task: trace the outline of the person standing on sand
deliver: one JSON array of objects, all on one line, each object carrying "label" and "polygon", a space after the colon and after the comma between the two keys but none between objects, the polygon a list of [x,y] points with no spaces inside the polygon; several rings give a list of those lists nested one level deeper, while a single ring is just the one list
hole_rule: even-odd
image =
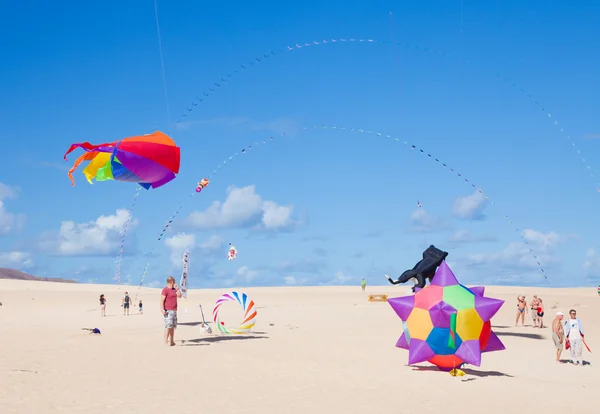
[{"label": "person standing on sand", "polygon": [[539,300],[537,295],[533,295],[533,299],[530,303],[530,307],[532,319],[532,325],[533,327],[537,327],[538,323],[537,309]]},{"label": "person standing on sand", "polygon": [[539,298],[538,301],[537,311],[538,323],[538,327],[543,329],[544,306],[543,302],[541,298]]},{"label": "person standing on sand", "polygon": [[579,318],[577,318],[575,309],[569,310],[570,319],[566,320],[564,332],[567,339],[567,344],[570,349],[572,364],[583,366],[582,354],[583,346],[583,340],[584,332],[582,324]]},{"label": "person standing on sand", "polygon": [[104,294],[101,294],[99,299],[100,305],[101,316],[104,317],[106,316],[105,312],[106,306],[106,299],[104,296]]},{"label": "person standing on sand", "polygon": [[363,278],[361,282],[361,287],[363,292],[365,291],[366,287],[366,280]]},{"label": "person standing on sand", "polygon": [[139,301],[139,313],[142,314],[143,314],[143,306],[141,298]]},{"label": "person standing on sand", "polygon": [[521,319],[522,326],[524,326],[524,320],[525,314],[527,311],[527,303],[524,295],[523,297],[522,295],[517,298],[518,300],[517,304],[518,312],[517,311],[515,326],[518,326],[519,318]]},{"label": "person standing on sand", "polygon": [[127,291],[126,291],[124,296],[122,300],[122,306],[124,310],[124,315],[129,315],[129,311],[131,300],[131,299]]},{"label": "person standing on sand", "polygon": [[175,279],[170,275],[167,279],[167,286],[162,290],[160,303],[161,311],[165,319],[165,331],[164,338],[165,344],[169,344],[171,346],[175,346],[174,337],[174,331],[177,326],[177,299],[183,297],[178,287],[175,283]]},{"label": "person standing on sand", "polygon": [[556,362],[560,362],[560,358],[563,348],[564,333],[563,324],[563,320],[564,314],[560,311],[556,313],[556,316],[552,324],[552,338],[556,348]]}]

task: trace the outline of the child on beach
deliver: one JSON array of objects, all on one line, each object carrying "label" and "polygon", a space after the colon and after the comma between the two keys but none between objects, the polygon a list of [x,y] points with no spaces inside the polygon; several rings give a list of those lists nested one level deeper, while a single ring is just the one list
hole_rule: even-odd
[{"label": "child on beach", "polygon": [[106,304],[106,300],[104,296],[104,294],[101,294],[99,299],[100,305],[101,316],[103,317],[107,316],[105,314]]},{"label": "child on beach", "polygon": [[142,314],[143,314],[143,306],[141,298],[139,301],[139,313]]},{"label": "child on beach", "polygon": [[525,314],[527,311],[527,303],[525,300],[525,296],[522,296],[522,295],[517,298],[518,300],[517,304],[518,312],[517,311],[515,326],[518,326],[519,318],[521,319],[522,326],[524,326],[524,320]]}]

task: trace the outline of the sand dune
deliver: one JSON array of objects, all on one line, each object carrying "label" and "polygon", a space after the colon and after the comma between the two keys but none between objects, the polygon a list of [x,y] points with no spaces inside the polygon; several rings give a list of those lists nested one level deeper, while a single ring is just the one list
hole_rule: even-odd
[{"label": "sand dune", "polygon": [[[177,347],[167,347],[162,344],[163,324],[159,309],[159,289],[0,280],[0,397],[2,413],[167,413],[328,413],[464,413],[472,409],[488,414],[527,410],[554,414],[565,410],[588,414],[598,411],[593,392],[600,380],[594,355],[584,351],[584,359],[592,365],[581,367],[555,363],[549,329],[514,328],[516,295],[537,293],[546,301],[548,326],[556,311],[576,308],[585,326],[587,343],[600,351],[600,299],[594,289],[540,289],[505,287],[487,287],[486,295],[508,301],[493,320],[494,328],[508,350],[484,354],[481,368],[467,369],[466,377],[452,377],[424,363],[413,367],[407,366],[407,351],[393,347],[401,333],[401,322],[387,303],[367,303],[366,294],[356,287],[243,288],[256,302],[259,313],[254,333],[246,336],[205,335],[199,329],[201,303],[209,320],[215,299],[227,290],[191,290],[184,314],[185,302],[180,300],[179,325],[176,333]],[[134,307],[130,316],[123,316],[120,302],[124,289],[144,300],[144,316]],[[367,293],[385,293],[392,297],[405,295],[405,287],[367,287]],[[223,319],[235,325],[240,312],[233,302],[223,307]],[[101,319],[97,299],[101,292],[108,298],[107,317]],[[103,336],[87,336],[83,327],[100,327]]]}]

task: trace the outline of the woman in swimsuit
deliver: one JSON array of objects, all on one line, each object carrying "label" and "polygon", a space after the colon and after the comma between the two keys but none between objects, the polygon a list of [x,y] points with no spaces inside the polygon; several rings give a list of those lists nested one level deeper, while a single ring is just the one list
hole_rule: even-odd
[{"label": "woman in swimsuit", "polygon": [[537,315],[538,317],[538,326],[539,328],[543,328],[544,327],[543,325],[544,307],[542,299],[538,299]]},{"label": "woman in swimsuit", "polygon": [[104,296],[104,294],[101,294],[99,299],[100,303],[100,307],[101,315],[103,317],[107,316],[105,314],[106,304],[106,300]]},{"label": "woman in swimsuit", "polygon": [[515,326],[518,326],[519,317],[521,320],[522,326],[524,326],[524,320],[525,314],[527,311],[527,303],[525,300],[525,296],[520,296],[516,299],[518,300],[517,304],[518,312],[517,311]]}]

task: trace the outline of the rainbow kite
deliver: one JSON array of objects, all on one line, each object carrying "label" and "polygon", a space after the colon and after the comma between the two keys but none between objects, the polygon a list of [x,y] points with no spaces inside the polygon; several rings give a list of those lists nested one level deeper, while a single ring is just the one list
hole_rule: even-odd
[{"label": "rainbow kite", "polygon": [[491,328],[491,319],[505,302],[501,300],[484,297],[484,287],[474,287],[468,288],[460,284],[444,260],[429,285],[421,289],[417,288],[415,295],[388,299],[390,305],[403,322],[404,331],[395,346],[409,350],[408,365],[426,361],[432,363],[442,370],[449,371],[453,375],[462,375],[457,371],[465,362],[480,367],[482,353],[502,350],[506,348]]},{"label": "rainbow kite", "polygon": [[125,138],[119,141],[94,145],[88,142],[72,144],[64,156],[65,161],[68,154],[77,148],[81,148],[87,152],[78,158],[68,173],[69,178],[74,186],[74,179],[72,174],[83,161],[91,161],[83,171],[90,185],[94,178],[98,181],[114,180],[128,182],[135,182],[146,189],[157,188],[166,184],[175,178],[179,171],[180,165],[180,149],[171,138],[161,132],[157,131],[151,134]]}]

